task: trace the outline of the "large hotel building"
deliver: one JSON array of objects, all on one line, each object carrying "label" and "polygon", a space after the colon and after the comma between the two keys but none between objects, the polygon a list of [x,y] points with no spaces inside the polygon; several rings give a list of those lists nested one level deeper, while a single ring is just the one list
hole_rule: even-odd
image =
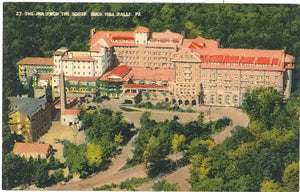
[{"label": "large hotel building", "polygon": [[129,103],[140,102],[146,94],[148,99],[157,99],[174,104],[195,105],[230,106],[240,106],[243,101],[243,96],[247,88],[267,87],[272,86],[285,96],[289,97],[291,86],[291,78],[294,58],[283,50],[236,49],[226,48],[220,48],[217,41],[198,37],[194,39],[185,39],[183,35],[169,31],[161,32],[150,32],[147,28],[139,26],[133,32],[99,31],[91,30],[90,50],[86,52],[70,52],[67,48],[63,47],[55,51],[52,58],[38,58],[28,57],[18,62],[21,81],[26,84],[29,76],[34,76],[38,85],[45,86],[45,82],[51,80],[55,91],[59,91],[59,72],[64,71],[66,81],[67,92],[92,94],[98,91],[102,95],[123,99]]}]

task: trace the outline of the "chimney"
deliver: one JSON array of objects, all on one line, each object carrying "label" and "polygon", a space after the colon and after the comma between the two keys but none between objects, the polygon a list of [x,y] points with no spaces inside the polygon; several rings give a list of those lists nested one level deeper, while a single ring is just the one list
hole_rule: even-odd
[{"label": "chimney", "polygon": [[61,115],[63,114],[66,108],[66,97],[65,86],[65,82],[64,73],[62,70],[60,73],[60,99]]},{"label": "chimney", "polygon": [[71,59],[73,58],[73,53],[68,52],[70,53],[68,53],[68,58]]}]

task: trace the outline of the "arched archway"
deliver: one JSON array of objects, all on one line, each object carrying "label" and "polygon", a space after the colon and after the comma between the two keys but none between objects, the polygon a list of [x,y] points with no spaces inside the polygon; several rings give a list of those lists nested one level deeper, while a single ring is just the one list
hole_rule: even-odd
[{"label": "arched archway", "polygon": [[189,101],[187,100],[185,100],[185,105],[189,105]]},{"label": "arched archway", "polygon": [[165,102],[169,102],[169,98],[165,98]]},{"label": "arched archway", "polygon": [[172,99],[172,104],[175,104],[176,103],[176,99]]},{"label": "arched archway", "polygon": [[192,106],[196,105],[196,100],[192,100],[191,105],[192,103]]},{"label": "arched archway", "polygon": [[180,105],[184,102],[182,100],[178,100],[178,104]]}]

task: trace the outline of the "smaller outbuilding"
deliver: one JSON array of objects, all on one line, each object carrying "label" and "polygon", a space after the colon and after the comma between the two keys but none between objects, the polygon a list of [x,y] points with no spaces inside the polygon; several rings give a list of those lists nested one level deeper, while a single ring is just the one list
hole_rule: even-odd
[{"label": "smaller outbuilding", "polygon": [[29,158],[29,157],[38,158],[39,155],[40,157],[41,158],[47,158],[51,156],[54,153],[53,146],[49,144],[41,143],[22,143],[16,142],[13,149],[13,153],[22,157]]}]

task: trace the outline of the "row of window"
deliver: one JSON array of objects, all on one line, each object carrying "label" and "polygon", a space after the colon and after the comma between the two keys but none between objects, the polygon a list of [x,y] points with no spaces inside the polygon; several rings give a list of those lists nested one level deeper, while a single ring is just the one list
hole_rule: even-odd
[{"label": "row of window", "polygon": [[[232,99],[230,95],[225,95],[224,99],[223,96],[224,95],[219,94],[221,95],[210,94],[209,97],[209,104],[216,104],[214,103],[221,104],[230,104],[232,103],[236,105],[237,103],[238,105],[238,96],[233,94]],[[207,96],[204,95],[203,98],[206,103],[207,103]]]},{"label": "row of window", "polygon": [[[161,85],[167,86],[168,84],[168,82],[166,81],[162,81]],[[145,81],[141,80],[142,81],[139,81],[140,86],[141,85],[145,85],[146,84]],[[157,82],[155,81],[151,81],[150,84],[153,85],[157,85]]]},{"label": "row of window", "polygon": [[[87,75],[85,74],[91,75],[91,72],[85,73],[87,72],[83,72],[82,71],[82,75]],[[75,70],[74,74],[76,75],[76,74],[80,75],[81,73],[81,72],[76,72]],[[67,75],[67,72],[66,73]]]},{"label": "row of window", "polygon": [[227,79],[234,78],[238,78],[240,76],[241,79],[245,79],[249,78],[250,79],[254,79],[256,76],[256,79],[264,79],[264,77],[267,79],[271,79],[272,77],[276,80],[279,79],[279,75],[272,76],[268,75],[264,76],[265,75],[241,75],[235,74],[231,75],[227,74],[223,74],[207,73],[209,74],[203,73],[202,76],[202,78],[210,77],[213,78],[223,78]]}]

